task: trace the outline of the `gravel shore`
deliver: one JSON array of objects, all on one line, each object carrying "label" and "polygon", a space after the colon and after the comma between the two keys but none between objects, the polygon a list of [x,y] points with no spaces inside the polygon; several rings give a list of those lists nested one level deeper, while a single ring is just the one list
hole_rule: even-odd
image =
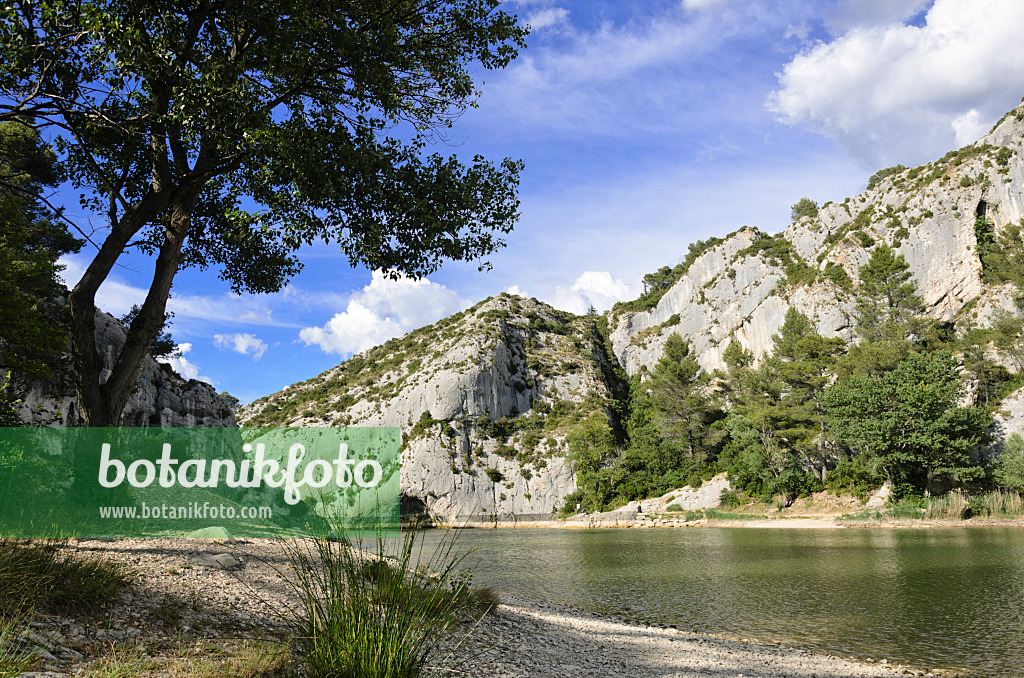
[{"label": "gravel shore", "polygon": [[[84,540],[67,546],[85,555],[97,555],[125,564],[138,574],[135,583],[101,618],[93,622],[50,616],[37,617],[30,632],[43,660],[31,677],[67,676],[95,667],[112,645],[136,644],[151,656],[180,654],[180,646],[279,637],[287,630],[280,613],[297,604],[285,580],[287,570],[284,543],[273,540]],[[432,664],[454,666],[453,675],[493,678],[697,677],[736,678],[766,677],[819,678],[907,675],[937,675],[910,668],[860,662],[776,646],[668,628],[642,626],[545,603],[505,598],[495,611],[482,618],[465,642],[450,638]],[[140,675],[179,675],[170,671],[155,670]]]}]

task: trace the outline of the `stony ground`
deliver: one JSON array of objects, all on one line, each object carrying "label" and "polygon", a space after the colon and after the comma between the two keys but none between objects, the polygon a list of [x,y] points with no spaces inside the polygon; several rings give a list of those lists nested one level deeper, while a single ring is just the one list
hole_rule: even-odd
[{"label": "stony ground", "polygon": [[[133,585],[100,616],[87,619],[40,616],[32,623],[31,640],[39,647],[40,662],[27,677],[88,676],[207,676],[262,675],[251,671],[253,648],[265,659],[288,632],[283,616],[297,603],[286,582],[287,560],[282,543],[271,540],[222,541],[166,539],[73,542],[68,548],[126,564],[138,574]],[[431,665],[455,669],[449,675],[485,678],[514,677],[588,678],[626,676],[630,678],[679,677],[741,677],[831,678],[861,676],[925,675],[923,671],[880,664],[860,663],[823,655],[666,628],[638,626],[548,604],[509,599],[475,625],[446,640],[446,650],[432,658]],[[122,658],[118,666],[129,669],[116,674],[110,670],[111,658]],[[246,656],[246,670],[237,669],[232,662]]]}]

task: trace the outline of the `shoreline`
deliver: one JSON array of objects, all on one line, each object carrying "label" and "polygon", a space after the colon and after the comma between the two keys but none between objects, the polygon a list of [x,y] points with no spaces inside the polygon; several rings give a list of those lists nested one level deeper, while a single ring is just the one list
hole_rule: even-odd
[{"label": "shoreline", "polygon": [[763,529],[865,529],[869,528],[904,529],[1012,527],[1024,527],[1024,518],[947,520],[927,519],[857,520],[840,521],[840,516],[830,517],[807,517],[801,516],[755,519],[702,519],[694,521],[648,521],[639,525],[635,520],[616,518],[606,519],[599,515],[561,520],[499,521],[495,523],[468,523],[462,524],[440,523],[432,525],[427,529],[473,529],[488,530],[499,529],[671,529],[694,528]]},{"label": "shoreline", "polygon": [[[280,612],[295,604],[283,582],[284,542],[273,540],[154,539],[150,540],[81,540],[65,547],[82,555],[103,557],[127,565],[137,572],[137,579],[103,617],[92,622],[60,615],[41,615],[33,622],[33,635],[44,653],[40,667],[23,678],[67,676],[102,666],[115,644],[123,654],[135,647],[157,662],[176,662],[182,647],[210,647],[209,652],[190,659],[214,663],[229,644],[279,638],[287,631]],[[459,674],[484,678],[694,678],[715,675],[751,678],[844,678],[907,675],[955,676],[963,674],[854,659],[788,647],[780,644],[636,623],[611,615],[600,615],[551,603],[504,596],[500,605],[476,624],[463,627],[443,645],[468,661],[458,667]],[[226,568],[215,564],[218,553],[234,559]],[[171,624],[165,616],[172,603],[175,614]],[[473,634],[460,643],[467,629]]]},{"label": "shoreline", "polygon": [[794,648],[775,642],[684,630],[667,625],[647,625],[558,605],[508,596],[494,615],[488,615],[478,627],[478,634],[466,642],[466,651],[481,653],[463,668],[472,676],[494,676],[498,678],[591,678],[595,676],[639,678],[694,678],[716,675],[750,678],[794,678],[808,676],[827,678],[879,677],[899,675],[926,676],[964,676],[962,672],[949,669],[927,669],[892,663],[887,660],[874,661]]}]

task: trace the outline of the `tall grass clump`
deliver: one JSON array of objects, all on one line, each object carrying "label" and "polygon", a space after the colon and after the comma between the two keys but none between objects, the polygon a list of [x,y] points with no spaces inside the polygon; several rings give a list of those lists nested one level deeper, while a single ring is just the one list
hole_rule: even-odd
[{"label": "tall grass clump", "polygon": [[294,584],[302,604],[295,614],[294,642],[298,653],[312,678],[414,678],[426,670],[426,660],[442,640],[460,622],[493,607],[497,599],[488,590],[473,590],[469,575],[458,568],[463,558],[454,551],[454,539],[446,539],[430,553],[426,553],[414,531],[389,541],[380,535],[369,543],[318,536],[292,542],[289,548]]},{"label": "tall grass clump", "polygon": [[963,519],[971,516],[970,503],[967,496],[961,492],[955,491],[939,497],[929,498],[925,507],[925,519]]},{"label": "tall grass clump", "polygon": [[976,497],[972,497],[970,501],[971,515],[978,517],[988,517],[1003,518],[1024,516],[1024,499],[1016,492],[997,490]]},{"label": "tall grass clump", "polygon": [[20,629],[24,627],[24,622],[15,617],[6,618],[0,613],[0,678],[14,678],[29,668],[33,661],[33,654],[19,643]]},{"label": "tall grass clump", "polygon": [[38,609],[58,612],[87,613],[98,609],[112,600],[116,600],[121,590],[132,579],[132,575],[124,566],[98,558],[83,557],[62,549],[63,541],[36,541],[17,539],[0,539],[0,614],[19,614]]}]

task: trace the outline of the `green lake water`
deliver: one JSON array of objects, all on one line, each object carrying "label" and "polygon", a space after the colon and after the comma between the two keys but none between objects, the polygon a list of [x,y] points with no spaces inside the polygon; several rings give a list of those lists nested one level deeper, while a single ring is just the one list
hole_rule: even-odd
[{"label": "green lake water", "polygon": [[[475,550],[466,561],[474,570],[474,584],[491,586],[498,592],[687,629],[725,633],[812,650],[932,668],[959,668],[978,676],[1024,676],[1024,528],[981,528],[923,529],[735,529],[725,528],[614,530],[520,529],[459,531],[458,548]],[[429,532],[426,544],[436,542],[443,533]]]}]

